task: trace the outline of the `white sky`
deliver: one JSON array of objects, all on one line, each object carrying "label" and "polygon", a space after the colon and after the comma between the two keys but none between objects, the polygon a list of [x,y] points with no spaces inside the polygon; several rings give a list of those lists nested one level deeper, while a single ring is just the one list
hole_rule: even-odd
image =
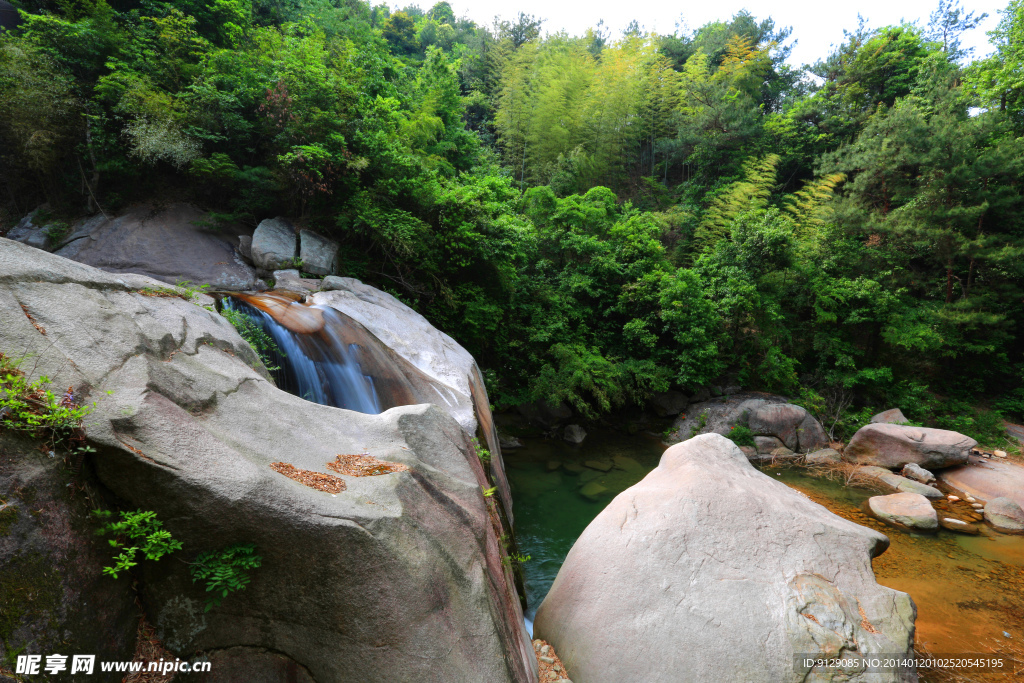
[{"label": "white sky", "polygon": [[[551,0],[449,0],[457,16],[470,16],[477,24],[490,25],[496,14],[508,19],[516,17],[520,11],[546,19],[543,27],[546,33],[564,29],[572,35],[581,35],[601,19],[611,30],[613,39],[620,37],[623,29],[634,19],[646,30],[666,34],[674,33],[681,19],[689,31],[711,21],[728,20],[741,9],[748,9],[759,21],[771,15],[777,26],[793,26],[792,40],[797,40],[789,61],[795,66],[816,61],[829,53],[830,45],[842,43],[844,29],[855,29],[859,12],[872,28],[898,23],[903,19],[926,24],[929,15],[938,6],[938,0],[860,0],[856,2],[809,0],[724,0],[682,3],[652,0],[587,0],[572,2]],[[1006,7],[1008,0],[962,0],[961,4],[977,14],[986,12],[990,15],[979,28],[962,36],[962,45],[975,47],[975,56],[982,56],[991,51],[985,31],[993,29],[999,19],[997,11]],[[394,5],[418,4],[425,10],[435,4],[433,0],[392,1]]]}]

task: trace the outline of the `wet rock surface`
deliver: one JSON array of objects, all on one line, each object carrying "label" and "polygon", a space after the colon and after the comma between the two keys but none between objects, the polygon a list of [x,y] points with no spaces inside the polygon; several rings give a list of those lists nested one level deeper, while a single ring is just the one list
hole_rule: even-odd
[{"label": "wet rock surface", "polygon": [[298,255],[298,243],[294,226],[283,217],[262,220],[253,234],[250,248],[251,258],[256,267],[266,271],[270,271],[291,268]]}]

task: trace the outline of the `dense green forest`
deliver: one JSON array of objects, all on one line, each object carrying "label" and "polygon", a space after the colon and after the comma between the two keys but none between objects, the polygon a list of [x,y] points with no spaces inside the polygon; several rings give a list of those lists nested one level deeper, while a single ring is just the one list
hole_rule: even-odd
[{"label": "dense green forest", "polygon": [[43,202],[68,220],[99,208],[115,212],[133,202],[188,199],[212,211],[216,221],[250,224],[280,214],[334,236],[343,244],[343,272],[393,292],[470,349],[486,372],[493,400],[501,406],[536,399],[565,400],[589,417],[643,401],[654,392],[724,383],[790,393],[829,418],[898,405],[913,419],[978,434],[996,424],[997,410],[1019,419],[1024,411],[1024,0],[1011,1],[990,36],[995,52],[976,60],[957,39],[980,18],[944,0],[926,24],[851,28],[834,52],[799,70],[786,64],[791,30],[745,13],[675,35],[644,34],[635,25],[616,38],[599,25],[582,37],[543,32],[540,18],[524,15],[485,27],[455,16],[448,2],[398,11],[353,0],[15,0],[24,22],[0,37],[0,179],[7,224]]}]

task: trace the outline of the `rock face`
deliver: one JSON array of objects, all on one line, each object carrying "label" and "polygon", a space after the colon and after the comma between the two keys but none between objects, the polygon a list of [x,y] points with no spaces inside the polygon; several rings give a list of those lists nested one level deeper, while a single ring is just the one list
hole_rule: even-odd
[{"label": "rock face", "polygon": [[[73,478],[59,460],[40,456],[37,441],[16,437],[9,432],[0,434],[0,624],[0,646],[3,652],[32,654],[77,652],[96,654],[98,659],[119,660],[131,658],[137,622],[130,577],[123,575],[116,581],[102,574],[102,568],[110,563],[110,549],[105,539],[95,536],[89,514],[96,505],[76,490],[87,477],[83,471]],[[0,673],[0,680],[14,681]]]},{"label": "rock face", "polygon": [[[158,563],[143,561],[136,570],[144,603],[163,643],[182,659],[213,653],[225,673],[258,655],[277,658],[259,680],[285,683],[303,668],[315,681],[536,681],[536,661],[525,631],[511,571],[504,566],[499,534],[505,525],[480,490],[488,481],[467,434],[451,416],[433,405],[403,406],[372,416],[314,404],[273,387],[255,353],[220,315],[180,299],[144,296],[136,291],[148,278],[109,274],[0,238],[0,325],[4,354],[37,354],[35,371],[98,402],[86,425],[97,478],[129,509],[153,510],[185,549]],[[191,582],[187,566],[199,553],[252,542],[264,560],[244,593],[229,596],[219,607],[204,613],[204,590]],[[342,476],[348,489],[335,494],[311,488],[277,473],[269,464],[281,461],[324,475],[336,454],[364,453],[409,467],[406,471],[367,477]]]},{"label": "rock face", "polygon": [[[621,494],[588,526],[572,548],[535,619],[535,635],[553,644],[574,681],[581,683],[621,683],[625,681],[703,681],[786,682],[829,679],[823,673],[794,670],[793,653],[910,653],[916,610],[909,596],[876,584],[869,561],[888,546],[884,535],[839,518],[795,491],[757,471],[728,439],[707,433],[666,450],[659,466],[639,483]],[[851,673],[847,681],[894,681],[897,675]]]},{"label": "rock face", "polygon": [[938,527],[938,515],[927,498],[920,494],[903,492],[882,496],[871,497],[868,501],[868,506],[871,512],[879,519],[895,527],[921,531],[935,531]]},{"label": "rock face", "polygon": [[337,242],[312,231],[308,230],[299,230],[299,237],[300,250],[299,255],[302,261],[302,270],[317,275],[331,275],[336,272],[339,247]]},{"label": "rock face", "polygon": [[285,219],[279,217],[272,219],[265,219],[258,226],[254,232],[250,248],[251,256],[255,266],[263,270],[270,271],[291,268],[298,256],[297,249],[297,238],[293,225]]},{"label": "rock face", "polygon": [[844,458],[853,463],[897,469],[913,463],[927,469],[936,469],[961,465],[967,462],[970,449],[977,445],[976,441],[962,434],[953,431],[884,423],[867,424],[856,432],[845,449]]},{"label": "rock face", "polygon": [[208,284],[214,289],[252,289],[257,281],[255,271],[237,254],[238,239],[244,228],[237,226],[214,230],[199,225],[209,217],[206,213],[189,204],[178,203],[165,207],[138,205],[130,208],[127,213],[109,220],[101,214],[76,224],[69,235],[63,239],[55,254],[114,273],[138,273],[173,285],[178,281],[188,281],[197,285]]},{"label": "rock face", "polygon": [[[683,441],[697,434],[712,433],[727,435],[735,425],[747,426],[755,436],[773,437],[779,440],[780,444],[793,451],[805,452],[817,450],[829,446],[829,440],[821,424],[802,407],[786,403],[782,397],[740,393],[691,405],[673,424],[671,442]],[[758,446],[758,452],[762,452],[762,447]]]},{"label": "rock face", "polygon": [[688,397],[684,394],[677,391],[672,390],[656,393],[650,400],[650,406],[659,417],[667,417],[677,415],[687,408],[689,401]]},{"label": "rock face", "polygon": [[902,424],[906,424],[908,421],[899,408],[895,409],[890,409],[877,414],[870,419],[870,423],[881,423]]},{"label": "rock face", "polygon": [[984,518],[997,529],[1014,533],[1024,533],[1024,511],[1020,505],[1008,498],[1000,497],[989,501],[984,508]]}]

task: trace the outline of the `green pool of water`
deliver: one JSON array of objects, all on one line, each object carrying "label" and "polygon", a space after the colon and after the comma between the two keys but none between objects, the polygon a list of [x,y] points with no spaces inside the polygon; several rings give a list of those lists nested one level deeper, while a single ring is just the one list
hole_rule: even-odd
[{"label": "green pool of water", "polygon": [[[532,621],[537,608],[547,593],[570,548],[581,533],[614,496],[639,481],[656,466],[665,447],[655,437],[608,432],[590,432],[583,445],[575,446],[562,441],[543,439],[523,439],[525,448],[503,453],[513,497],[517,540],[521,553],[532,557],[523,566],[528,608],[526,616]],[[588,465],[588,462],[609,468],[606,472]]]}]

